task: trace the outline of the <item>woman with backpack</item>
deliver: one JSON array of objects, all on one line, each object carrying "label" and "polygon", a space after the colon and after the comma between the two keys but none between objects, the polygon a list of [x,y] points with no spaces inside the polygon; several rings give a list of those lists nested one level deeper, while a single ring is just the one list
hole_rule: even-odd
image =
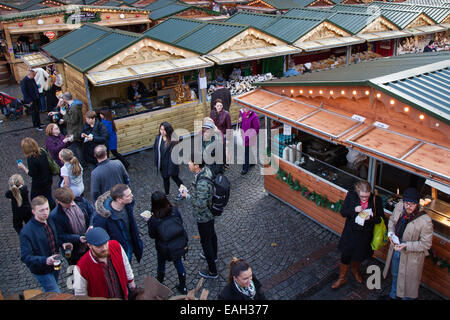
[{"label": "woman with backpack", "polygon": [[180,293],[187,294],[186,281],[186,276],[185,269],[182,262],[182,257],[184,257],[187,251],[188,237],[183,225],[183,221],[180,213],[177,207],[172,206],[164,193],[160,191],[155,191],[151,197],[151,203],[152,215],[148,222],[149,237],[155,240],[155,245],[157,253],[157,280],[163,284],[165,273],[165,265],[166,261],[173,261],[178,274],[179,282],[177,289]]}]

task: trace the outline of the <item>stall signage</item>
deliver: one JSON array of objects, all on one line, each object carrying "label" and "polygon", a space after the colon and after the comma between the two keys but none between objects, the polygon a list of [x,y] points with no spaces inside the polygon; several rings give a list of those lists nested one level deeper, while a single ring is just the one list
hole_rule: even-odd
[{"label": "stall signage", "polygon": [[52,31],[48,31],[44,33],[45,36],[51,40],[52,40],[56,37],[56,33]]},{"label": "stall signage", "polygon": [[290,136],[292,131],[292,127],[290,125],[284,124],[283,125],[283,135],[288,135]]},{"label": "stall signage", "polygon": [[388,129],[389,127],[390,126],[381,122],[378,122],[378,121],[374,123],[374,126],[379,127],[377,128]]},{"label": "stall signage", "polygon": [[199,80],[199,89],[206,89],[207,87],[207,78],[205,77],[200,77]]},{"label": "stall signage", "polygon": [[353,119],[355,120],[363,123],[366,119],[366,118],[355,114],[352,116],[352,120]]}]

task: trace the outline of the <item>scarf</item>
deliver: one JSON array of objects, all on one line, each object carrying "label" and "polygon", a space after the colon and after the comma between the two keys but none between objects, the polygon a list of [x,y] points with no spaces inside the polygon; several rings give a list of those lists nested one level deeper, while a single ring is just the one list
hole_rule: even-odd
[{"label": "scarf", "polygon": [[414,212],[410,215],[409,216],[404,208],[401,216],[397,222],[395,226],[395,234],[402,242],[402,238],[407,225],[409,223],[413,221],[424,214],[426,213],[422,211],[419,212],[419,206],[417,206]]},{"label": "scarf", "polygon": [[362,202],[360,199],[360,205],[363,210],[367,209],[369,200],[365,201],[367,202]]},{"label": "scarf", "polygon": [[242,287],[237,284],[235,280],[234,283],[238,291],[248,297],[253,300],[256,294],[256,290],[253,281],[251,281],[249,286],[247,287]]},{"label": "scarf", "polygon": [[66,214],[69,220],[70,225],[74,233],[74,234],[83,235],[87,229],[86,226],[85,218],[83,213],[81,210],[76,204],[72,203],[70,207],[66,209],[67,208],[63,208],[63,210]]}]

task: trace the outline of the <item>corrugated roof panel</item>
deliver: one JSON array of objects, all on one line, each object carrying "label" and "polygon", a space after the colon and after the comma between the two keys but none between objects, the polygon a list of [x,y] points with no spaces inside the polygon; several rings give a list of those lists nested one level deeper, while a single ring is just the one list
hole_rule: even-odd
[{"label": "corrugated roof panel", "polygon": [[42,49],[50,54],[57,59],[61,59],[67,55],[80,48],[84,44],[86,44],[105,35],[107,31],[94,27],[88,25],[84,25],[78,29],[74,30],[42,47]]},{"label": "corrugated roof panel", "polygon": [[273,35],[289,43],[292,43],[311,30],[321,23],[321,20],[282,17],[274,23],[268,27],[262,30]]},{"label": "corrugated roof panel", "polygon": [[450,8],[441,8],[426,6],[413,6],[413,9],[418,10],[419,10],[425,13],[432,19],[437,23],[441,23],[445,18],[447,18],[450,13]]},{"label": "corrugated roof panel", "polygon": [[227,41],[238,34],[246,29],[248,27],[240,26],[225,25],[213,23],[209,23],[175,42],[176,45],[186,48],[192,51],[197,52],[201,54],[206,54],[210,52],[223,43]]},{"label": "corrugated roof panel", "polygon": [[[138,39],[140,38],[119,33],[110,33],[104,37],[66,57],[65,60],[82,71],[86,71],[117,53]],[[109,54],[109,57],[105,54]]]},{"label": "corrugated roof panel", "polygon": [[177,4],[178,3],[173,3],[161,8],[151,11],[150,18],[150,19],[155,20],[156,20],[175,14],[183,11],[189,8],[189,6]]},{"label": "corrugated roof panel", "polygon": [[367,6],[363,5],[353,5],[337,4],[332,7],[328,8],[329,10],[337,12],[345,12],[364,13],[368,13],[368,9]]},{"label": "corrugated roof panel", "polygon": [[353,34],[357,34],[359,32],[376,19],[378,16],[358,13],[338,12],[328,18],[329,21],[342,28]]},{"label": "corrugated roof panel", "polygon": [[381,12],[382,16],[384,17],[393,23],[398,27],[401,29],[405,28],[407,26],[419,16],[422,14],[419,12],[414,11],[398,10],[386,9],[382,9]]},{"label": "corrugated roof panel", "polygon": [[326,10],[309,9],[301,8],[293,8],[284,14],[284,16],[288,17],[301,18],[307,18],[318,19],[323,20],[327,18],[334,13]]},{"label": "corrugated roof panel", "polygon": [[142,34],[149,36],[153,38],[172,43],[196,29],[201,27],[205,25],[205,22],[180,19],[173,18],[165,21],[151,28]]},{"label": "corrugated roof panel", "polygon": [[235,14],[225,21],[228,23],[240,24],[245,25],[249,25],[258,28],[262,29],[266,26],[272,23],[276,20],[278,19],[278,17],[273,15],[253,14],[255,13],[245,12],[242,12]]}]

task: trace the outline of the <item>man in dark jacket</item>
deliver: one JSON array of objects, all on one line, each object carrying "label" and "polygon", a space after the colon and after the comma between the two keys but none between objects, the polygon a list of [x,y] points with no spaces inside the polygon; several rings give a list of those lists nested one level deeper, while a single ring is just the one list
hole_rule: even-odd
[{"label": "man in dark jacket", "polygon": [[101,121],[97,119],[96,111],[87,111],[85,117],[86,122],[82,129],[81,136],[84,140],[83,147],[83,154],[85,162],[89,164],[95,165],[97,164],[97,160],[94,155],[94,151],[95,147],[102,144],[103,145],[107,144],[109,137],[108,131],[105,125]]},{"label": "man in dark jacket", "polygon": [[74,246],[70,257],[65,256],[68,259],[69,265],[75,265],[78,261],[88,250],[86,243],[85,233],[91,228],[93,227],[93,220],[95,213],[94,207],[84,198],[80,197],[76,198],[72,190],[67,187],[62,187],[54,191],[54,196],[58,205],[52,211],[50,217],[55,224],[59,239],[64,242],[70,242]]},{"label": "man in dark jacket", "polygon": [[[41,285],[45,292],[54,292],[61,293],[57,283],[59,274],[59,269],[55,270],[54,266],[60,265],[59,254],[59,250],[62,241],[58,237],[55,225],[51,219],[48,219],[50,211],[48,201],[44,196],[37,196],[32,200],[31,205],[33,217],[25,226],[20,233],[21,261],[24,262]],[[72,243],[62,243],[63,250],[73,248]],[[59,265],[56,261],[59,260]]]},{"label": "man in dark jacket", "polygon": [[133,215],[133,210],[134,206],[133,195],[128,185],[122,184],[118,184],[111,188],[112,189],[99,197],[95,203],[95,207],[97,214],[94,218],[94,227],[101,227],[107,231],[111,239],[119,242],[125,251],[131,263],[133,252],[136,258],[139,263],[142,256],[143,248],[142,240],[140,238],[136,222]]},{"label": "man in dark jacket", "polygon": [[82,143],[81,134],[83,126],[83,119],[82,102],[72,97],[71,93],[65,92],[62,96],[63,101],[68,106],[65,108],[61,108],[60,111],[63,116],[63,120],[62,124],[65,124],[68,137],[69,136],[73,136],[73,141],[69,147],[73,151],[75,155],[80,161],[83,167],[85,165],[82,153]]},{"label": "man in dark jacket", "polygon": [[141,102],[144,97],[146,96],[147,92],[147,90],[144,84],[140,81],[132,81],[129,87],[128,88],[127,95],[129,100],[135,104]]},{"label": "man in dark jacket", "polygon": [[218,77],[216,80],[216,88],[212,95],[211,96],[211,110],[215,110],[214,105],[214,104],[217,99],[221,99],[223,103],[223,108],[227,111],[229,111],[231,103],[231,95],[230,90],[225,87],[225,81],[222,77]]},{"label": "man in dark jacket", "polygon": [[34,79],[35,75],[36,74],[34,70],[30,69],[25,77],[20,82],[21,89],[23,96],[23,100],[24,104],[30,105],[33,127],[40,131],[42,131],[39,112],[40,110],[40,100],[39,91],[36,83]]}]

